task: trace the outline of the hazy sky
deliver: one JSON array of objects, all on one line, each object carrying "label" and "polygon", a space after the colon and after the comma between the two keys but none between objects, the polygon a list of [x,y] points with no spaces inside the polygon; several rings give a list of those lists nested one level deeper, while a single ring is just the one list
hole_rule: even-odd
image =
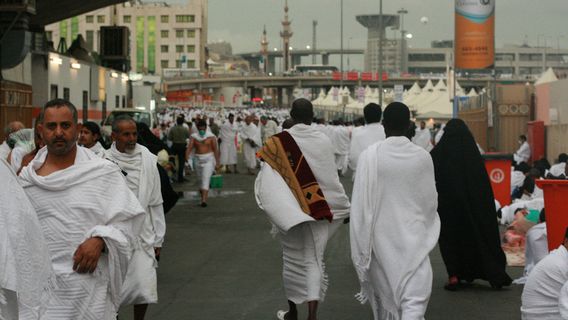
[{"label": "hazy sky", "polygon": [[[209,0],[209,41],[224,40],[231,42],[234,53],[257,51],[260,47],[259,43],[263,25],[266,26],[271,49],[282,45],[279,35],[283,13],[284,0]],[[508,43],[522,44],[526,39],[530,45],[536,46],[539,37],[542,46],[546,38],[547,45],[556,48],[557,42],[564,48],[568,48],[568,0],[496,0],[496,40],[498,48]],[[403,6],[410,12],[405,16],[405,29],[415,36],[409,43],[412,47],[429,47],[432,40],[453,39],[454,0],[383,0],[383,12],[393,14]],[[312,20],[318,20],[317,35],[319,48],[339,47],[340,19],[339,0],[288,0],[294,35],[291,41],[292,47],[304,47],[312,42]],[[344,47],[365,48],[367,35],[366,29],[356,21],[355,16],[362,14],[377,14],[379,10],[379,0],[344,0]],[[424,25],[419,22],[422,16],[428,17],[429,22]],[[169,0],[169,2],[183,2],[188,0]],[[394,32],[389,32],[387,36],[392,36]]]}]

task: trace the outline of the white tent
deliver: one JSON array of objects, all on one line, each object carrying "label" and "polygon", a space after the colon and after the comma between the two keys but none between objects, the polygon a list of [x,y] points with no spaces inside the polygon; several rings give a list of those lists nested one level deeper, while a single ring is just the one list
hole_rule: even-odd
[{"label": "white tent", "polygon": [[535,86],[541,85],[543,84],[557,81],[558,79],[555,74],[552,68],[550,68],[544,72],[535,83]]},{"label": "white tent", "polygon": [[435,86],[431,95],[427,97],[419,103],[416,109],[417,111],[417,118],[422,119],[428,118],[443,119],[451,118],[453,111],[453,107],[450,101],[450,94],[448,90],[442,79]]},{"label": "white tent", "polygon": [[431,80],[428,80],[428,81],[424,87],[422,88],[422,92],[413,99],[412,99],[405,103],[411,109],[416,109],[420,102],[425,100],[429,98],[433,93],[434,89],[434,86]]},{"label": "white tent", "polygon": [[473,97],[478,96],[477,92],[476,91],[474,88],[472,88],[467,95],[469,97]]},{"label": "white tent", "polygon": [[320,92],[318,96],[315,100],[312,101],[312,104],[315,106],[319,106],[325,100],[326,96],[324,89],[320,89]]}]

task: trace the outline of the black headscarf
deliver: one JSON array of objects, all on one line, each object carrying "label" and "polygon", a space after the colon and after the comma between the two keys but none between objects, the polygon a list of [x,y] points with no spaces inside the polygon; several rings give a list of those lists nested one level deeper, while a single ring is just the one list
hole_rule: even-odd
[{"label": "black headscarf", "polygon": [[157,155],[161,150],[165,150],[170,152],[166,144],[153,134],[148,125],[139,121],[137,124],[138,137],[137,142],[142,145],[148,148],[153,154]]},{"label": "black headscarf", "polygon": [[440,141],[431,152],[435,169],[436,185],[438,193],[438,211],[441,221],[441,231],[439,243],[443,258],[449,275],[465,280],[483,279],[489,281],[494,286],[499,287],[511,284],[511,280],[505,271],[506,259],[501,247],[494,196],[485,166],[475,141],[465,122],[459,119],[452,119],[447,124],[444,130],[444,134]]}]

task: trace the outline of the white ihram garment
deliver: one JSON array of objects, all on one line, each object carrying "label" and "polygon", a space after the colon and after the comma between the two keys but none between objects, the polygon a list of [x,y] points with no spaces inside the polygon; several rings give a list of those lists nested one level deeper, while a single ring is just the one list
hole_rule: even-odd
[{"label": "white ihram garment", "polygon": [[431,142],[431,135],[430,130],[426,128],[424,129],[417,128],[415,132],[416,132],[415,136],[413,137],[412,142],[429,152],[433,149],[433,146]]},{"label": "white ihram garment", "polygon": [[236,146],[235,141],[238,131],[238,126],[234,121],[232,125],[228,120],[220,126],[220,131],[219,138],[221,139],[220,148],[220,165],[237,165],[237,150]]},{"label": "white ihram garment", "polygon": [[352,259],[361,284],[361,293],[357,296],[361,302],[369,301],[376,319],[423,319],[430,296],[432,283],[432,271],[428,255],[437,243],[440,230],[440,221],[437,212],[437,196],[432,159],[426,151],[412,143],[406,137],[391,137],[367,148],[361,155],[358,163],[352,199],[350,230]]},{"label": "white ihram garment", "polygon": [[556,177],[558,177],[562,175],[565,175],[566,163],[562,162],[563,163],[559,163],[552,165],[549,171],[549,173]]},{"label": "white ihram garment", "polygon": [[270,137],[275,134],[276,134],[282,130],[278,130],[278,125],[272,120],[268,120],[266,124],[267,125],[261,125],[261,129],[262,141],[263,143]]},{"label": "white ihram garment", "polygon": [[518,163],[524,162],[527,164],[531,156],[531,150],[529,145],[526,141],[521,144],[521,145],[518,150],[514,153],[513,157],[515,162]]},{"label": "white ihram garment", "polygon": [[526,234],[525,259],[525,264],[524,273],[522,277],[513,281],[514,284],[525,284],[528,277],[538,262],[545,258],[549,252],[548,248],[546,223],[541,223],[532,227],[528,230]]},{"label": "white ihram garment", "polygon": [[36,213],[17,179],[16,175],[4,159],[0,159],[0,179],[8,188],[0,188],[0,319],[12,320],[17,319],[38,319],[42,316],[51,297],[55,279],[48,251]]},{"label": "white ihram garment", "polygon": [[350,146],[350,134],[351,136],[350,128],[342,126],[332,126],[330,131],[331,135],[332,143],[335,148],[335,161],[337,170],[344,174],[346,173],[348,166]]},{"label": "white ihram garment", "polygon": [[7,160],[7,158],[9,154],[12,149],[9,146],[7,142],[8,141],[4,141],[1,145],[0,143],[0,159],[5,160]]},{"label": "white ihram garment", "polygon": [[[200,181],[200,190],[209,190],[210,186],[210,180],[215,170],[216,162],[215,157],[213,151],[205,154],[194,154],[196,161],[196,171]],[[211,137],[216,137],[211,133],[206,133],[205,136],[201,136],[198,134],[194,134],[190,137],[197,141],[202,142],[206,140]]]},{"label": "white ihram garment", "polygon": [[366,148],[375,143],[382,141],[386,138],[383,126],[379,123],[371,123],[357,129],[358,130],[353,130],[352,134],[350,150],[349,159],[349,166],[351,170],[356,171],[357,163],[360,155]]},{"label": "white ihram garment", "polygon": [[524,287],[522,297],[521,315],[523,320],[555,320],[562,319],[560,313],[559,303],[563,301],[561,298],[561,289],[568,280],[568,252],[564,246],[560,244],[559,248],[552,251],[542,260],[537,264],[530,274]]},{"label": "white ihram garment", "polygon": [[[47,176],[40,176],[35,173],[44,163],[47,155],[47,148],[40,149],[33,161],[23,169],[20,175],[24,189],[36,211],[51,258],[51,262],[56,276],[56,288],[43,319],[115,319],[120,303],[120,295],[129,260],[132,254],[132,245],[136,240],[136,232],[141,226],[144,212],[135,196],[128,188],[118,167],[108,161],[97,157],[85,148],[77,147],[77,153],[74,164],[69,168],[57,171]],[[91,274],[78,274],[73,269],[73,256],[79,245],[90,237],[101,237],[105,243],[105,251],[99,259],[96,270]]]},{"label": "white ihram garment", "polygon": [[121,305],[157,303],[158,298],[157,289],[157,278],[156,274],[157,262],[155,258],[154,248],[162,246],[166,229],[161,192],[161,186],[157,164],[157,157],[150,152],[147,148],[138,144],[132,152],[122,153],[116,149],[116,145],[114,142],[106,156],[118,165],[126,173],[126,181],[129,188],[137,197],[145,212],[144,223],[138,235],[138,244],[129,265],[129,269],[123,288]]},{"label": "white ihram garment", "polygon": [[[261,141],[260,132],[257,126],[253,123],[243,125],[240,133],[243,144],[243,151],[246,165],[248,169],[255,169],[257,164],[256,153],[258,148],[261,147]],[[255,145],[255,146],[251,145],[251,140]]]},{"label": "white ihram garment", "polygon": [[266,163],[262,164],[261,169],[255,183],[255,194],[258,205],[266,213],[269,220],[279,232],[283,251],[283,282],[286,294],[288,299],[298,304],[308,301],[324,301],[327,285],[327,279],[323,258],[327,242],[339,227],[341,223],[349,214],[350,203],[337,174],[333,157],[334,150],[329,139],[315,128],[302,124],[298,124],[288,130],[297,143],[320,186],[333,215],[333,224],[326,221],[316,221],[303,212],[299,204],[282,177]]},{"label": "white ihram garment", "polygon": [[98,156],[102,158],[105,158],[106,156],[106,149],[102,146],[100,142],[97,141],[89,150],[90,150]]}]

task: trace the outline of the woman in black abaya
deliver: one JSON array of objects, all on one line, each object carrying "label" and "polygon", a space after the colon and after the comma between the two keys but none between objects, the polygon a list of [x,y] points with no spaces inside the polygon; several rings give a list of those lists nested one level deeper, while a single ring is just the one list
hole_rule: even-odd
[{"label": "woman in black abaya", "polygon": [[487,172],[475,141],[465,122],[459,119],[452,119],[447,123],[443,137],[431,153],[434,162],[436,183],[438,194],[438,211],[441,221],[441,229],[439,245],[449,277],[449,281],[445,288],[449,290],[457,290],[462,279],[468,282],[478,279],[489,281],[492,287],[500,288],[511,284],[511,279],[506,272],[506,259],[501,247],[494,197]]}]

